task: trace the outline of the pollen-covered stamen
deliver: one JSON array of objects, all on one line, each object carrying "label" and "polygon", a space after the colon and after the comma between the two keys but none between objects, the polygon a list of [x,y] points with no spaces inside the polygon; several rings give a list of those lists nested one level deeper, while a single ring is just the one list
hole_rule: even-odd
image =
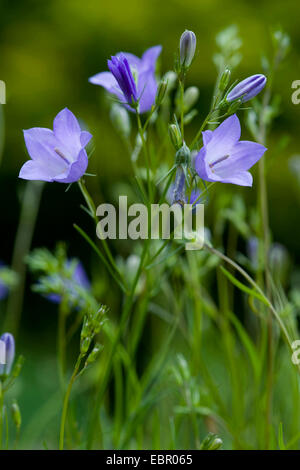
[{"label": "pollen-covered stamen", "polygon": [[57,148],[54,148],[54,150],[65,162],[69,164],[70,162],[66,156]]},{"label": "pollen-covered stamen", "polygon": [[212,168],[216,165],[220,163],[228,158],[229,158],[230,155],[226,155],[222,157],[221,157],[215,161],[209,164],[209,167]]}]

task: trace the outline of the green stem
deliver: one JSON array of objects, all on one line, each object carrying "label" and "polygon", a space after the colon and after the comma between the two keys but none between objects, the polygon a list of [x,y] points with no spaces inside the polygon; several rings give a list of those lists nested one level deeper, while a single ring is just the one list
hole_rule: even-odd
[{"label": "green stem", "polygon": [[214,111],[210,111],[208,115],[206,117],[197,133],[190,146],[191,150],[193,150],[197,143],[200,137],[202,132],[205,128],[213,112]]},{"label": "green stem", "polygon": [[139,267],[132,285],[130,294],[125,304],[118,329],[115,337],[113,341],[103,378],[101,377],[97,388],[96,399],[88,440],[88,449],[92,448],[94,440],[96,427],[102,402],[109,380],[117,347],[125,329],[128,319],[132,309],[135,291],[145,260],[148,250],[148,244],[149,240],[145,240],[144,249],[140,261]]},{"label": "green stem", "polygon": [[183,80],[181,80],[179,81],[180,91],[180,105],[181,121],[181,131],[182,141],[184,141],[184,84]]},{"label": "green stem", "polygon": [[[98,225],[98,221],[96,213],[96,208],[94,202],[87,189],[85,183],[81,178],[78,182],[79,187],[87,204],[89,211],[95,222],[96,226]],[[106,240],[101,238],[101,241],[105,252],[109,261],[116,272],[120,278],[122,280],[122,276],[117,266],[113,257],[106,241]]]},{"label": "green stem", "polygon": [[1,379],[0,381],[0,451],[2,448],[3,441],[2,443],[3,437],[3,419],[4,401],[4,391],[3,389]]},{"label": "green stem", "polygon": [[66,324],[66,308],[65,310],[66,303],[64,299],[63,299],[59,307],[58,325],[57,338],[58,362],[59,378],[62,392],[64,392],[65,386],[66,356],[65,352],[66,340],[65,334],[66,334],[65,328]]},{"label": "green stem", "polygon": [[[264,283],[266,287],[267,296],[271,298],[271,289],[269,277],[268,259],[270,244],[269,222],[268,207],[268,202],[265,167],[265,156],[263,156],[259,161],[259,174],[258,197],[260,220],[260,237],[263,242],[263,248],[262,252],[265,275]],[[266,448],[269,449],[270,434],[270,430],[272,419],[272,406],[273,384],[274,354],[273,334],[272,315],[271,310],[269,313],[267,323],[267,379],[266,402],[266,430],[265,432]],[[262,108],[259,121],[259,131],[258,140],[262,145],[266,145],[266,134],[265,111],[269,104],[270,100],[270,88],[267,88],[263,99]]]},{"label": "green stem", "polygon": [[81,353],[78,358],[75,366],[65,394],[61,419],[60,428],[59,446],[59,450],[63,450],[64,448],[64,441],[65,427],[67,415],[69,400],[72,388],[73,385],[77,375],[83,355]]},{"label": "green stem", "polygon": [[149,205],[152,198],[151,184],[150,175],[150,167],[151,167],[150,163],[150,159],[147,146],[145,139],[144,130],[142,126],[140,116],[138,112],[136,113],[137,119],[138,131],[141,139],[145,158],[146,162],[147,182],[148,192],[148,197]]},{"label": "green stem", "polygon": [[[205,128],[211,117],[217,110],[218,112],[218,104],[220,100],[221,94],[221,92],[220,92],[216,94],[216,95],[210,110],[197,133],[190,146],[191,150],[193,150],[197,143],[200,137],[202,132]],[[227,116],[226,115],[226,113],[224,116],[220,116],[223,117]]]},{"label": "green stem", "polygon": [[8,301],[6,316],[4,324],[4,329],[10,331],[14,334],[15,340],[18,332],[21,316],[25,288],[26,274],[26,265],[24,261],[30,249],[40,203],[44,183],[29,181],[26,185],[23,197],[19,223],[15,240],[11,267],[18,275],[18,284],[17,289],[11,291]]}]

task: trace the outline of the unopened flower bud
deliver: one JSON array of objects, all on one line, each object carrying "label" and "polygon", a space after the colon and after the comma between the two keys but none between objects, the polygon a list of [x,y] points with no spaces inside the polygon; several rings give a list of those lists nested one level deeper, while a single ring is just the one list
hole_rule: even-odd
[{"label": "unopened flower bud", "polygon": [[223,444],[223,443],[222,439],[221,439],[217,437],[213,440],[208,448],[208,450],[217,450],[221,448]]},{"label": "unopened flower bud", "polygon": [[167,82],[166,80],[162,80],[159,84],[156,96],[156,105],[159,106],[162,102],[165,96],[167,89]]},{"label": "unopened flower bud", "polygon": [[190,110],[195,104],[197,101],[199,97],[199,90],[197,87],[194,86],[187,88],[186,91],[185,90],[183,100],[184,107],[184,111],[186,112]]},{"label": "unopened flower bud", "polygon": [[202,443],[201,444],[201,450],[216,450],[220,448],[221,447],[223,443],[221,439],[215,434],[211,433],[209,433],[204,439]]},{"label": "unopened flower bud", "polygon": [[87,316],[85,316],[83,324],[81,331],[81,340],[82,342],[85,338],[90,336],[92,331],[92,324],[90,318]]},{"label": "unopened flower bud", "polygon": [[124,138],[128,138],[130,136],[131,128],[131,124],[129,116],[127,110],[122,106],[116,103],[114,103],[111,108],[110,113],[110,117],[113,124],[115,128]]},{"label": "unopened flower bud", "polygon": [[180,42],[180,65],[185,68],[188,68],[191,64],[195,54],[196,46],[196,37],[194,33],[194,32],[187,30],[181,35]]},{"label": "unopened flower bud", "polygon": [[91,339],[90,337],[86,337],[81,343],[80,346],[80,352],[83,354],[85,354],[88,350],[91,343]]},{"label": "unopened flower bud", "polygon": [[231,115],[235,113],[236,113],[242,104],[242,100],[236,100],[238,101],[234,101],[229,107],[227,113],[229,114],[227,115]]},{"label": "unopened flower bud", "polygon": [[257,95],[265,87],[267,79],[264,75],[260,74],[256,74],[247,78],[236,85],[228,94],[226,98],[229,103],[240,98],[243,103],[251,99]]},{"label": "unopened flower bud", "polygon": [[22,422],[21,418],[21,414],[20,409],[16,401],[14,401],[11,406],[11,410],[13,421],[17,429],[19,429],[21,426],[21,422]]},{"label": "unopened flower bud", "polygon": [[183,165],[181,164],[189,165],[190,163],[191,155],[190,150],[184,142],[182,146],[177,152],[175,158],[175,164],[178,165]]},{"label": "unopened flower bud", "polygon": [[21,354],[21,356],[19,356],[14,366],[11,374],[13,378],[17,378],[19,375],[21,371],[22,367],[24,363],[24,358]]},{"label": "unopened flower bud", "polygon": [[0,337],[0,341],[5,344],[4,345],[4,364],[0,364],[0,376],[3,375],[9,375],[11,370],[15,355],[15,344],[13,335],[9,333],[5,333]]},{"label": "unopened flower bud", "polygon": [[169,127],[169,132],[170,138],[176,150],[179,150],[182,145],[182,139],[180,131],[177,125],[175,124],[170,124]]},{"label": "unopened flower bud", "polygon": [[163,77],[163,81],[164,79],[167,83],[167,93],[168,93],[174,89],[177,82],[177,75],[176,73],[172,71],[167,71]]},{"label": "unopened flower bud", "polygon": [[228,86],[231,74],[230,70],[226,68],[222,74],[218,87],[220,91],[224,91],[227,87]]},{"label": "unopened flower bud", "polygon": [[99,356],[100,352],[102,351],[103,347],[101,344],[97,343],[89,355],[86,361],[86,365],[89,365],[96,361],[96,360]]}]

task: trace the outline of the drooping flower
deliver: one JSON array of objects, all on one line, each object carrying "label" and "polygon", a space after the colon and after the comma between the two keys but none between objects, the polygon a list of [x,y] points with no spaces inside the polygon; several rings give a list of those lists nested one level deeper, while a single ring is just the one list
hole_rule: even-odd
[{"label": "drooping flower", "polygon": [[193,31],[185,30],[180,39],[180,64],[182,67],[186,67],[186,68],[190,66],[193,60],[195,54],[196,46],[196,36],[194,32]]},{"label": "drooping flower", "polygon": [[[3,282],[0,277],[0,300],[4,299],[7,296],[8,292],[8,288],[4,282]],[[4,266],[2,262],[0,260],[0,271],[3,266]]]},{"label": "drooping flower", "polygon": [[196,157],[195,162],[195,167],[196,171],[201,178],[210,182],[216,182],[229,183],[244,186],[252,186],[253,179],[251,174],[248,170],[261,158],[267,149],[262,145],[255,142],[247,141],[240,141],[241,129],[238,116],[234,115],[229,117],[213,131],[208,130],[203,132],[203,146]]},{"label": "drooping flower", "polygon": [[201,193],[199,189],[193,189],[191,192],[187,190],[186,179],[183,169],[179,167],[176,174],[175,183],[171,185],[167,195],[167,199],[171,205],[174,204],[180,204],[182,207],[184,204],[188,204],[195,205],[193,209],[201,202],[201,198],[199,197]]},{"label": "drooping flower", "polygon": [[15,355],[15,343],[13,335],[9,333],[5,333],[0,337],[0,341],[2,341],[5,345],[5,355],[4,353],[5,364],[1,364],[0,367],[0,376],[3,375],[9,375],[9,374],[11,370]]},{"label": "drooping flower", "polygon": [[46,128],[32,128],[24,131],[24,137],[26,146],[31,159],[22,166],[19,177],[28,180],[37,180],[50,182],[71,183],[77,181],[82,177],[86,170],[88,165],[88,158],[85,148],[92,136],[89,132],[81,130],[80,126],[75,116],[69,109],[65,108],[55,118],[53,124],[53,131]]},{"label": "drooping flower", "polygon": [[141,59],[130,53],[119,53],[108,61],[108,67],[111,72],[102,72],[93,76],[89,79],[90,83],[102,86],[110,93],[116,96],[118,100],[124,104],[131,111],[135,111],[135,104],[137,104],[139,113],[143,113],[149,111],[154,103],[157,91],[157,83],[155,77],[155,68],[157,59],[161,52],[162,46],[155,46],[145,51]]},{"label": "drooping flower", "polygon": [[[66,263],[66,271],[70,271],[70,278],[67,274],[66,277],[60,276],[60,279],[56,279],[56,283],[59,287],[59,290],[64,290],[65,293],[72,305],[80,305],[80,294],[79,289],[90,290],[91,285],[84,268],[81,262],[77,261],[74,267],[74,260],[69,259]],[[47,295],[46,298],[51,301],[55,303],[60,303],[62,299],[61,292],[53,293]]]},{"label": "drooping flower", "polygon": [[256,74],[245,79],[236,85],[228,94],[226,98],[227,101],[230,102],[240,99],[244,102],[248,101],[254,97],[259,93],[260,93],[265,86],[267,81],[266,77],[262,74]]}]

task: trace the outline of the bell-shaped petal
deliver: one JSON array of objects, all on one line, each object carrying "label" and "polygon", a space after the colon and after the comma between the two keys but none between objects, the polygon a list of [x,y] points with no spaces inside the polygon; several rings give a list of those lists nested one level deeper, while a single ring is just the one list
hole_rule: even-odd
[{"label": "bell-shaped petal", "polygon": [[239,141],[241,130],[239,121],[236,114],[228,118],[219,126],[213,131],[207,131],[203,132],[203,146],[195,158],[195,167],[196,171],[201,178],[210,182],[218,182],[235,184],[243,186],[252,186],[253,181],[252,176],[248,171],[263,155],[267,149],[263,145],[249,141]]},{"label": "bell-shaped petal", "polygon": [[82,177],[86,170],[88,165],[88,160],[85,147],[93,136],[88,131],[82,131],[76,118],[71,111],[66,108],[55,117],[53,125],[53,131],[45,128],[34,128],[24,131],[24,137],[26,146],[31,159],[24,164],[20,171],[19,177],[23,179],[32,180],[37,180],[50,182],[57,181],[55,182],[71,183],[77,181]]}]

